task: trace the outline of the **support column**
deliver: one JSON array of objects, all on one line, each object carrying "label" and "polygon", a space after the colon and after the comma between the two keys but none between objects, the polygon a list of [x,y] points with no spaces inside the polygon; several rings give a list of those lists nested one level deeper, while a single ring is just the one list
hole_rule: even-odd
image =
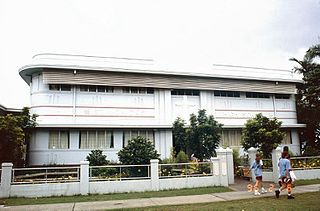
[{"label": "support column", "polygon": [[150,166],[151,170],[150,168],[151,174],[150,172],[151,178],[151,187],[153,191],[158,191],[159,189],[159,169],[158,164],[159,166],[159,160],[157,159],[152,159],[151,161],[150,159],[151,168]]},{"label": "support column", "polygon": [[89,161],[80,161],[80,194],[83,195],[88,195],[89,191]]},{"label": "support column", "polygon": [[220,172],[219,172],[221,176],[221,185],[228,186],[229,182],[228,175],[228,171],[227,154],[227,150],[220,147],[216,150],[217,158],[219,158],[220,164]]},{"label": "support column", "polygon": [[11,163],[2,163],[1,181],[0,192],[0,198],[6,198],[10,197],[11,186],[12,170],[13,164]]},{"label": "support column", "polygon": [[277,183],[279,178],[279,170],[278,163],[281,156],[281,151],[282,151],[281,147],[278,147],[272,151],[272,158],[273,174],[273,178],[275,183]]}]

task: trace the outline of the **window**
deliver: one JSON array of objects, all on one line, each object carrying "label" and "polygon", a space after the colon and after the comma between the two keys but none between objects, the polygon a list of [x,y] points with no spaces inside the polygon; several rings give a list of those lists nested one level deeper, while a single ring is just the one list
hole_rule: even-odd
[{"label": "window", "polygon": [[55,131],[49,131],[49,149],[68,149],[69,147],[69,131],[61,131],[57,130]]},{"label": "window", "polygon": [[194,96],[198,96],[200,95],[200,91],[199,90],[185,89],[175,89],[171,91],[171,95],[183,95]]},{"label": "window", "polygon": [[152,88],[145,88],[129,87],[125,87],[121,90],[123,90],[123,93],[141,94],[154,94],[154,89]]},{"label": "window", "polygon": [[112,93],[114,92],[114,88],[112,87],[107,86],[103,86],[87,85],[80,85],[80,87],[79,87],[81,92],[91,92],[108,93]]},{"label": "window", "polygon": [[214,92],[214,96],[225,97],[240,97],[240,92],[238,91],[225,91],[215,90]]},{"label": "window", "polygon": [[246,92],[246,98],[270,98],[270,94],[266,93],[251,92]]},{"label": "window", "polygon": [[282,131],[286,134],[285,135],[281,143],[281,144],[286,145],[292,144],[292,140],[291,131]]},{"label": "window", "polygon": [[54,91],[71,91],[71,85],[63,84],[49,84],[49,90]]},{"label": "window", "polygon": [[278,99],[290,99],[290,95],[288,94],[275,94],[275,98]]},{"label": "window", "polygon": [[236,147],[240,147],[241,145],[240,141],[241,139],[241,130],[235,130],[237,129],[231,130],[232,129],[226,130],[227,129],[223,130],[221,136],[221,140],[220,145],[223,146]]},{"label": "window", "polygon": [[104,130],[82,130],[81,132],[80,130],[79,143],[80,149],[104,149],[113,148],[114,146],[113,133],[112,131]]},{"label": "window", "polygon": [[154,131],[152,130],[127,130],[123,132],[123,147],[127,146],[129,140],[130,140],[138,136],[144,137],[145,138],[150,141],[154,144]]}]

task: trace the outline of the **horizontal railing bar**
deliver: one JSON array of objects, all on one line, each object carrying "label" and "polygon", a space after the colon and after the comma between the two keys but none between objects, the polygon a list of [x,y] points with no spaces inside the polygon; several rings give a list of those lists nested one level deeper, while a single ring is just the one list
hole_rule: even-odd
[{"label": "horizontal railing bar", "polygon": [[118,168],[122,167],[120,168],[127,167],[149,167],[152,165],[148,164],[146,165],[114,165],[98,166],[90,166],[90,168]]},{"label": "horizontal railing bar", "polygon": [[163,166],[178,165],[191,165],[206,164],[211,164],[211,162],[195,162],[193,163],[179,163],[165,164],[159,164],[159,166]]},{"label": "horizontal railing bar", "polygon": [[49,170],[64,169],[80,169],[80,167],[39,167],[41,168],[35,167],[37,168],[13,168],[13,170],[18,171],[22,171],[27,170],[25,171],[30,170]]}]

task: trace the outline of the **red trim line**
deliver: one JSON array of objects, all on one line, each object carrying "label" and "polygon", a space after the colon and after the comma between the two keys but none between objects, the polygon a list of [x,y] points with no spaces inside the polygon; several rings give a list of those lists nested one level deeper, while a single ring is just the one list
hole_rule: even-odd
[{"label": "red trim line", "polygon": [[[131,118],[138,118],[136,117],[143,118],[155,118],[155,116],[127,116],[111,115],[75,115],[75,117],[115,117],[124,118],[122,117]],[[60,115],[50,114],[46,114],[44,115],[38,115],[41,116],[51,116],[54,117],[52,116],[60,117],[58,116],[64,117],[62,116],[67,117],[65,116],[69,117],[73,117],[73,115]]]},{"label": "red trim line", "polygon": [[[248,112],[274,112],[274,110],[261,110],[249,109],[243,110],[245,109],[215,109],[215,111],[233,111]],[[297,112],[294,110],[276,110],[276,112]]]},{"label": "red trim line", "polygon": [[[106,106],[76,106],[76,108],[107,108],[124,109],[154,109],[156,108],[148,107],[118,107],[108,106],[110,107]],[[47,107],[56,108],[73,108],[73,106],[57,105],[41,105],[37,106],[31,106],[31,110],[33,108],[49,108]]]}]

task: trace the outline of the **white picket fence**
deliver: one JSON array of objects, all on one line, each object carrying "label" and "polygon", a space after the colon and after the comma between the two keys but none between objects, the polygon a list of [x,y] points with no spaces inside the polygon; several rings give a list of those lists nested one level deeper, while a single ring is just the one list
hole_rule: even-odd
[{"label": "white picket fence", "polygon": [[[153,191],[173,189],[213,186],[227,186],[234,183],[233,166],[232,149],[216,149],[217,154],[217,158],[212,158],[210,162],[200,163],[166,164],[159,164],[159,160],[150,160],[150,165],[132,165],[104,166],[100,167],[94,166],[90,167],[88,161],[81,161],[79,166],[69,167],[33,168],[13,168],[11,163],[2,163],[1,175],[0,198],[17,197],[37,197],[60,196],[115,193]],[[133,176],[127,173],[135,171],[135,175]]]}]

